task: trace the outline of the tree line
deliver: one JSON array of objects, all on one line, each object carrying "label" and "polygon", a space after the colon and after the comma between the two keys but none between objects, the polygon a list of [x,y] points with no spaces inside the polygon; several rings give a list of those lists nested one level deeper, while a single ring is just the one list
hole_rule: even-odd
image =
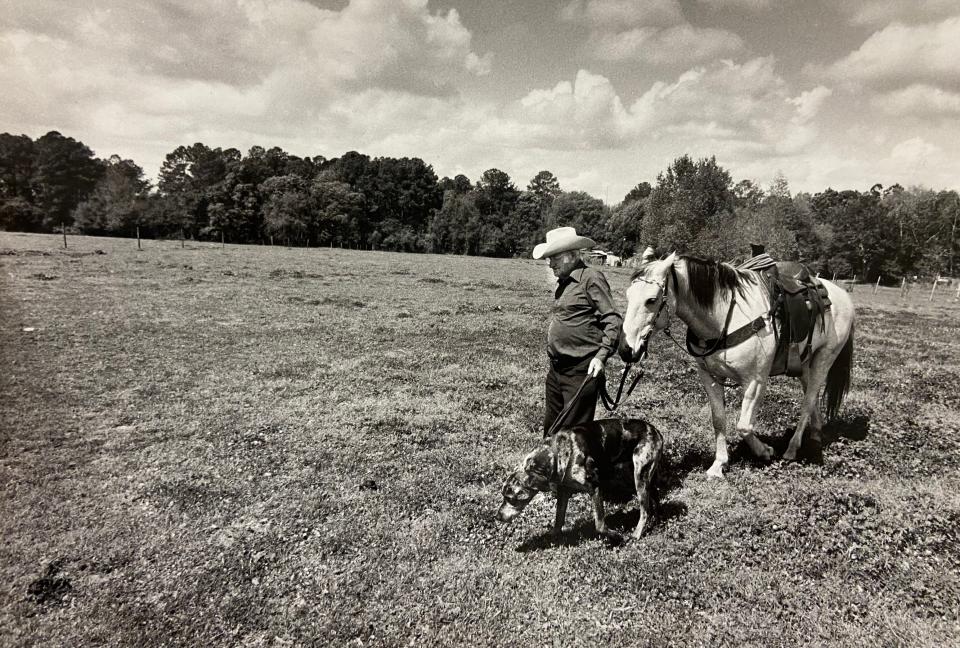
[{"label": "tree line", "polygon": [[735,181],[713,158],[694,159],[684,154],[658,175],[654,183],[640,182],[614,207],[582,191],[564,191],[554,173],[540,170],[521,190],[505,172],[492,167],[474,181],[463,175],[439,178],[430,165],[417,158],[372,157],[352,151],[338,158],[293,156],[279,148],[252,147],[245,155],[235,148],[212,148],[200,143],[178,147],[165,156],[154,188],[136,162],[115,155],[101,160],[83,143],[53,130],[35,140],[25,135],[0,134],[0,229],[35,232],[70,231],[98,235],[132,236],[137,232],[149,237],[310,246],[330,245],[370,249],[497,256],[526,256],[550,228],[569,224],[611,253],[628,258],[648,245],[720,259],[744,259],[751,243],[761,243],[777,258],[802,260],[821,272],[873,281],[879,276],[891,281],[910,275],[955,274],[959,244],[960,197],[957,192],[875,185],[868,191],[826,189],[816,194],[792,193],[782,173],[765,189],[750,180]]}]

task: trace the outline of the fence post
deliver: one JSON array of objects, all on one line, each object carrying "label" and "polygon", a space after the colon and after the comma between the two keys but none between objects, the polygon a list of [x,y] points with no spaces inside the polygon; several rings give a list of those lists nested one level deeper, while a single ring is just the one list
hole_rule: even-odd
[{"label": "fence post", "polygon": [[958,281],[958,285],[957,292],[955,298],[956,300],[960,300],[960,281]]},{"label": "fence post", "polygon": [[141,246],[140,231],[139,224],[136,228],[137,242],[138,250],[142,250]]},{"label": "fence post", "polygon": [[900,292],[900,298],[903,298],[905,294],[906,290],[906,277],[903,277]]},{"label": "fence post", "polygon": [[225,236],[223,230],[221,230],[221,246],[223,250],[225,247]]},{"label": "fence post", "polygon": [[874,289],[873,293],[875,296],[878,290],[881,278],[879,275]]},{"label": "fence post", "polygon": [[930,295],[929,301],[932,302],[934,297],[935,290],[939,281],[939,276],[940,278],[939,272],[933,283],[933,284]]},{"label": "fence post", "polygon": [[67,240],[65,227],[65,223],[61,220],[61,227],[63,239],[63,248],[67,250]]},{"label": "fence post", "polygon": [[836,279],[836,272],[834,272],[831,279],[831,282],[834,282]]}]

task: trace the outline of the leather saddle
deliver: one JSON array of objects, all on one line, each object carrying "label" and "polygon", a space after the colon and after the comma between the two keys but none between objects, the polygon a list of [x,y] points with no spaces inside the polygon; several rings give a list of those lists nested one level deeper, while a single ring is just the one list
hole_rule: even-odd
[{"label": "leather saddle", "polygon": [[763,254],[749,260],[741,266],[758,271],[764,279],[770,294],[771,314],[779,337],[774,359],[770,371],[770,376],[785,375],[795,377],[801,375],[803,365],[809,361],[812,345],[812,337],[818,325],[822,332],[825,325],[825,314],[831,305],[826,288],[810,271],[806,265],[793,261],[774,262],[768,255]]}]

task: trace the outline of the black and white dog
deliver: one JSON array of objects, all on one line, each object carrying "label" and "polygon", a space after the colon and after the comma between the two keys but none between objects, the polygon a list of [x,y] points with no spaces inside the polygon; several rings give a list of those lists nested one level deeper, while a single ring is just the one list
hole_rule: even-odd
[{"label": "black and white dog", "polygon": [[634,538],[642,537],[657,500],[656,486],[654,480],[662,454],[664,442],[662,434],[651,424],[639,419],[605,419],[586,424],[562,428],[526,456],[516,471],[508,477],[502,489],[503,501],[498,513],[498,520],[510,523],[539,492],[553,491],[557,497],[557,507],[553,533],[560,533],[564,524],[568,499],[575,492],[590,493],[593,500],[596,531],[605,536],[617,536],[606,527],[604,500],[623,499],[635,493],[640,504],[640,519],[633,533]]}]

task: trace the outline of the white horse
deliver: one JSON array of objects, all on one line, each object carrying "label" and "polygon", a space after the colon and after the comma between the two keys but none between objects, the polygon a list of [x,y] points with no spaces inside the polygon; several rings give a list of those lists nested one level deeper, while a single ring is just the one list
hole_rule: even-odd
[{"label": "white horse", "polygon": [[[756,271],[735,269],[732,265],[672,254],[662,260],[656,260],[648,247],[627,291],[627,305],[620,342],[620,354],[626,362],[635,362],[644,356],[651,333],[667,328],[674,315],[687,324],[692,339],[707,340],[706,348],[687,345],[696,359],[699,376],[708,395],[716,439],[716,457],[708,472],[708,477],[721,478],[728,460],[723,379],[745,386],[737,428],[754,454],[765,461],[773,458],[773,450],[754,435],[755,414],[766,388],[777,344],[770,316],[770,294],[761,276]],[[799,419],[783,459],[795,460],[805,430],[810,424],[813,440],[819,444],[823,422],[818,397],[823,387],[828,420],[835,416],[849,386],[853,351],[854,307],[846,291],[821,278],[832,304],[814,327],[811,347],[800,378],[804,392]],[[712,343],[739,329],[744,333],[729,337],[734,346]]]}]

